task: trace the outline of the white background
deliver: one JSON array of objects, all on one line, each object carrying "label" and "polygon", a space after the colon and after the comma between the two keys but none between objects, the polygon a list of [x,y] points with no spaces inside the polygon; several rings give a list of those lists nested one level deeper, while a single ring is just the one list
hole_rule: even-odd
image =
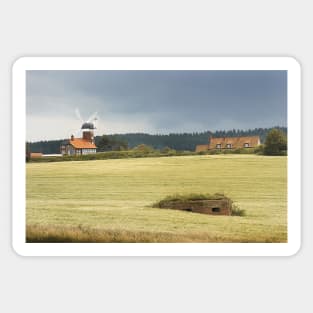
[{"label": "white background", "polygon": [[[0,8],[0,112],[1,120],[0,127],[2,151],[0,155],[1,173],[0,245],[0,312],[218,312],[312,312],[313,304],[311,297],[313,281],[313,243],[312,212],[310,208],[310,177],[312,173],[312,150],[311,146],[312,114],[313,49],[311,35],[312,23],[310,1],[253,1],[249,0],[225,1],[118,1],[29,1],[2,1]],[[302,250],[294,257],[233,258],[229,257],[175,258],[100,258],[85,257],[41,258],[16,256],[11,247],[11,156],[10,151],[11,143],[11,66],[14,60],[21,56],[71,56],[156,56],[294,56],[302,63],[303,93],[303,148],[302,153],[303,165]]]}]

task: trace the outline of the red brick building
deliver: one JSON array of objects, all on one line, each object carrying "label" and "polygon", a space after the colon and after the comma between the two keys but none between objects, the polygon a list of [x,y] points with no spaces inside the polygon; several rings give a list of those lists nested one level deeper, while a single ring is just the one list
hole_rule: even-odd
[{"label": "red brick building", "polygon": [[93,123],[84,123],[81,128],[82,130],[82,138],[76,138],[72,135],[70,140],[63,142],[60,148],[60,151],[62,155],[81,155],[92,154],[96,153],[97,148],[94,142],[94,130],[95,128]]},{"label": "red brick building", "polygon": [[244,137],[226,137],[214,138],[210,138],[209,143],[204,145],[197,145],[196,148],[196,152],[218,149],[218,150],[225,149],[229,149],[250,148],[254,148],[260,145],[260,137],[258,136],[248,136]]},{"label": "red brick building", "polygon": [[30,158],[40,158],[44,155],[41,153],[35,152],[31,152],[30,154]]}]

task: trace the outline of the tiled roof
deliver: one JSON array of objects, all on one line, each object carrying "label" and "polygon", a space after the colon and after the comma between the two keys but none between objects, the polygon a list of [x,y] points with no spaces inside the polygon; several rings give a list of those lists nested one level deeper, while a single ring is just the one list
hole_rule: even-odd
[{"label": "tiled roof", "polygon": [[247,137],[227,137],[215,138],[211,138],[209,146],[209,149],[216,149],[216,145],[220,144],[222,149],[227,148],[227,144],[231,144],[231,148],[241,148],[245,147],[245,144],[248,143],[250,148],[251,147],[255,147],[259,145],[260,144],[260,140],[259,136],[251,136]]},{"label": "tiled roof", "polygon": [[40,153],[32,152],[31,154],[30,152],[30,157],[33,158],[43,157],[41,156],[44,154]]},{"label": "tiled roof", "polygon": [[69,145],[70,143],[74,148],[81,149],[95,149],[97,148],[95,144],[85,139],[79,138],[74,138],[74,139],[69,141]]}]

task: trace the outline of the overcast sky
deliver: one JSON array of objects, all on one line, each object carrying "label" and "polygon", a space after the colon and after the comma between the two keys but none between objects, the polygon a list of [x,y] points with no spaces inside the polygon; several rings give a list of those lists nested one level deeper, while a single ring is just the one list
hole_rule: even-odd
[{"label": "overcast sky", "polygon": [[27,71],[27,140],[31,141],[68,138],[72,133],[79,134],[81,123],[76,117],[75,108],[79,109],[85,120],[94,112],[98,112],[97,135],[117,133],[136,132],[156,133],[187,132],[228,129],[244,129],[260,127],[287,126],[287,71],[282,71]]}]

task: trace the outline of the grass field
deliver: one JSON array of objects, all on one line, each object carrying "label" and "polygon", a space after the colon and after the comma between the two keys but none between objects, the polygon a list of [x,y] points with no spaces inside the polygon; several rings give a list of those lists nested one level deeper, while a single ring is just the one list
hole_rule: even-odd
[{"label": "grass field", "polygon": [[[26,212],[27,228],[27,241],[32,242],[58,241],[73,242],[287,242],[287,157],[276,157],[249,155],[207,155],[205,156],[189,156],[154,158],[124,159],[47,163],[27,163],[27,208]],[[242,209],[246,210],[246,216],[213,216],[180,211],[152,208],[152,204],[168,195],[179,193],[215,193],[223,192],[233,200]]]}]

